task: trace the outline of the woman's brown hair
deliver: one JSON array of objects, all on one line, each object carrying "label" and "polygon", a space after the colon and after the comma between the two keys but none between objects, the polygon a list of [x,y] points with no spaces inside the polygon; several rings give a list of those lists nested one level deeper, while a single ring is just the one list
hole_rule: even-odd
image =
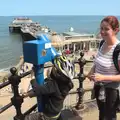
[{"label": "woman's brown hair", "polygon": [[104,18],[101,22],[102,24],[102,22],[106,22],[110,25],[112,29],[116,31],[118,34],[119,30],[119,22],[117,18],[118,17],[112,16],[108,16]]}]

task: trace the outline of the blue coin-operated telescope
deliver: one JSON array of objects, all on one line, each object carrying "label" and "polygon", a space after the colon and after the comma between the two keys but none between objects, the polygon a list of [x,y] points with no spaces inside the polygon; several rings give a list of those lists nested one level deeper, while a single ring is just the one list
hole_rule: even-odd
[{"label": "blue coin-operated telescope", "polygon": [[[30,63],[32,63],[34,66],[35,77],[38,84],[42,85],[43,83],[44,85],[44,65],[45,63],[50,61],[52,62],[54,58],[58,55],[54,47],[51,46],[51,42],[50,41],[45,35],[40,35],[42,36],[38,36],[37,40],[27,41],[29,42],[24,42],[23,47],[24,61]],[[42,103],[40,102],[41,100],[41,98],[37,98],[37,101],[39,101],[38,104],[38,111],[41,112],[42,112]]]}]

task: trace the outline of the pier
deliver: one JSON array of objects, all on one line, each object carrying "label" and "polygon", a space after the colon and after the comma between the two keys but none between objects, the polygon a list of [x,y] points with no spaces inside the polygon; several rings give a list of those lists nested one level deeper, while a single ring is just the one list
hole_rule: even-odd
[{"label": "pier", "polygon": [[25,17],[17,17],[19,18],[14,18],[14,20],[10,23],[9,27],[9,31],[12,33],[13,32],[20,33],[21,29],[20,31],[22,25],[25,24],[30,24],[34,22],[29,18]]},{"label": "pier", "polygon": [[32,23],[30,24],[23,24],[21,27],[21,34],[24,41],[35,40],[36,40],[38,35],[45,33],[45,34],[51,31],[50,30],[48,27],[44,26],[42,26],[38,23]]}]

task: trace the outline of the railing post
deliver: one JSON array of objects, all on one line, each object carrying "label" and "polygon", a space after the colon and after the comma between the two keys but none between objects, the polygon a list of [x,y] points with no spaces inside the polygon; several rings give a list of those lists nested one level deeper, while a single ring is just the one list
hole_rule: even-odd
[{"label": "railing post", "polygon": [[80,73],[78,74],[79,80],[79,88],[77,89],[79,98],[78,97],[78,101],[76,107],[75,107],[77,110],[82,109],[84,108],[83,101],[84,90],[83,87],[83,82],[85,79],[85,77],[83,73],[84,67],[84,66],[86,63],[86,61],[83,56],[84,56],[84,53],[82,52],[80,52],[80,58],[78,59],[78,63],[80,67]]},{"label": "railing post", "polygon": [[23,100],[22,95],[21,97],[18,91],[18,88],[20,81],[21,83],[20,76],[17,75],[17,69],[14,67],[13,66],[10,70],[10,72],[13,74],[8,78],[10,83],[11,83],[11,85],[13,92],[14,95],[11,99],[11,101],[14,106],[16,110],[16,117],[15,115],[14,120],[24,120],[24,117],[21,111],[21,105],[23,102]]}]

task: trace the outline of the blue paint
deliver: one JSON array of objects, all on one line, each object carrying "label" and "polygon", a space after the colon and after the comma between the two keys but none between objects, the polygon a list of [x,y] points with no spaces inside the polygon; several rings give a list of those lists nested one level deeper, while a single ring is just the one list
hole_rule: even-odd
[{"label": "blue paint", "polygon": [[[35,77],[36,80],[39,85],[43,85],[44,83],[44,64],[47,62],[51,61],[53,64],[53,59],[58,55],[54,47],[51,46],[51,42],[50,41],[45,35],[40,35],[42,36],[37,36],[37,40],[34,40],[26,42],[23,45],[23,49],[24,61],[30,63],[32,63],[34,67]],[[43,107],[42,102],[42,97],[38,97],[37,99],[38,105],[38,111],[41,112],[42,112],[43,108],[42,105]]]}]

